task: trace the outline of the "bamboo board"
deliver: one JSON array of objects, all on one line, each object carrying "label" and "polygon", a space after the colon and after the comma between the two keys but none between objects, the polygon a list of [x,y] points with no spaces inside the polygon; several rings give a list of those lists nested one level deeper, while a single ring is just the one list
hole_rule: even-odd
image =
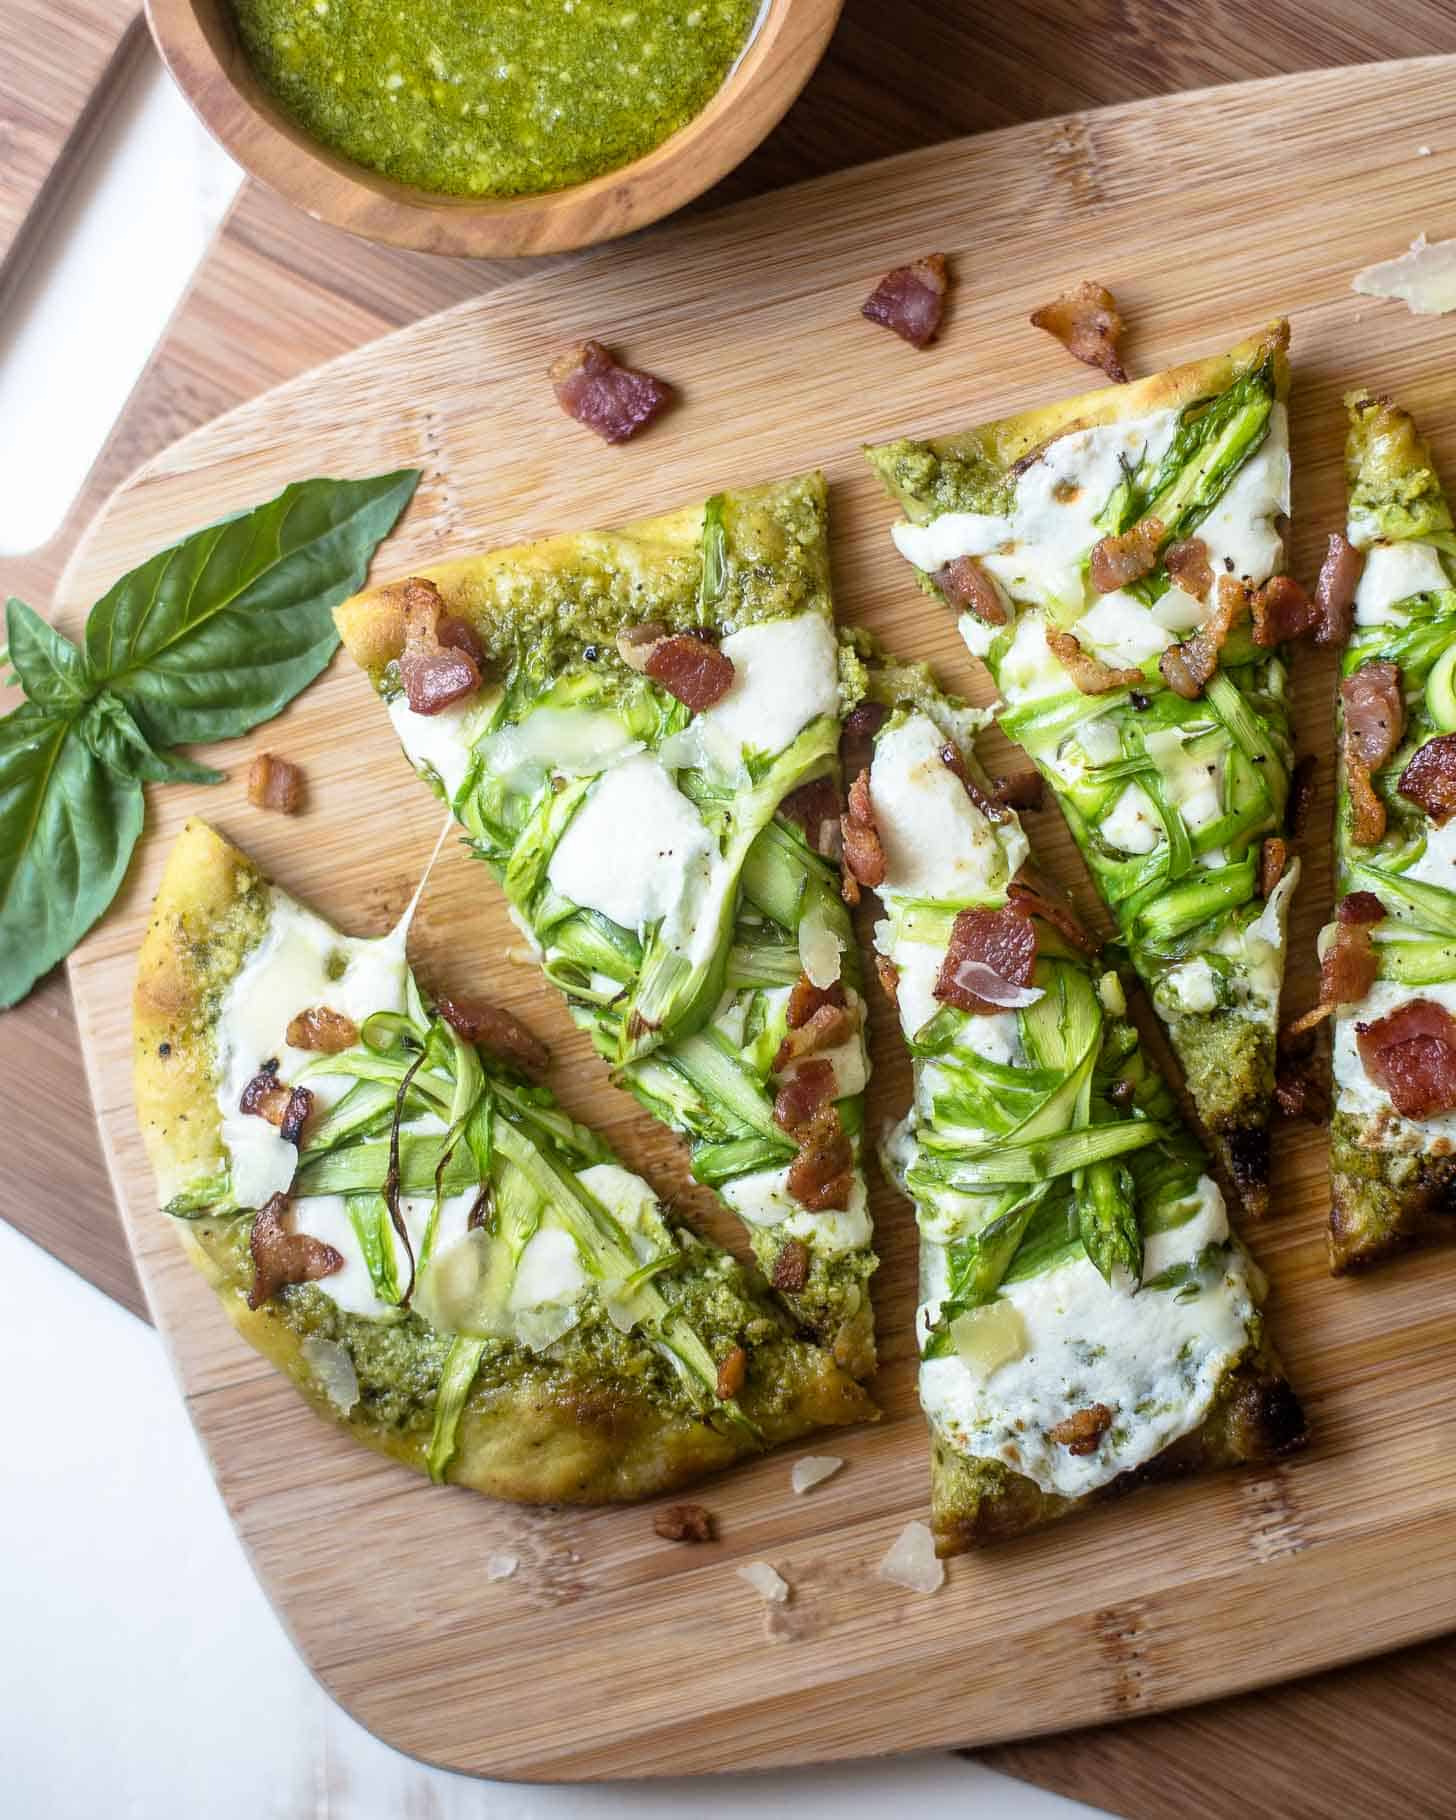
[{"label": "bamboo board", "polygon": [[[697,1551],[660,1544],[644,1511],[529,1513],[420,1485],[325,1429],[231,1334],[156,1214],[130,1106],[128,1018],[132,958],[167,846],[187,813],[207,813],[290,888],[353,931],[380,931],[406,899],[440,824],[361,679],[341,661],[265,737],[308,770],[311,809],[299,823],[246,808],[243,761],[262,739],[214,751],[232,777],[219,791],[154,791],[150,829],[119,905],[70,966],[104,1139],[141,1275],[228,1503],[267,1587],[313,1668],[349,1710],[400,1749],[480,1774],[561,1779],[750,1767],[1023,1735],[1161,1710],[1387,1649],[1456,1625],[1456,1555],[1447,1515],[1456,1481],[1447,1423],[1449,1257],[1427,1253],[1354,1285],[1324,1277],[1325,1172],[1320,1134],[1288,1129],[1276,1142],[1276,1214],[1255,1242],[1277,1288],[1272,1313],[1317,1435],[1312,1452],[1287,1466],[1151,1492],[1064,1529],[952,1564],[947,1587],[924,1599],[877,1581],[873,1568],[904,1521],[925,1511],[925,1446],[912,1388],[913,1221],[895,1195],[879,1190],[882,1424],[832,1441],[849,1469],[804,1500],[790,1496],[787,1457],[771,1457],[709,1487],[722,1541]],[[1127,354],[1140,372],[1220,346],[1281,309],[1295,320],[1297,558],[1308,573],[1323,528],[1340,521],[1338,393],[1357,380],[1389,388],[1417,410],[1456,471],[1454,327],[1352,296],[1348,274],[1414,236],[1456,233],[1446,111],[1456,59],[1439,58],[1205,93],[1026,127],[830,178],[613,250],[407,329],[240,409],[168,450],[114,496],[62,580],[62,622],[71,622],[117,573],[182,532],[313,472],[364,472],[417,460],[426,477],[380,568],[641,512],[819,462],[831,478],[839,610],[984,699],[951,625],[921,598],[887,542],[891,515],[856,447],[901,429],[927,433],[1078,389],[1084,373],[1024,322],[1029,309],[1083,274],[1112,284],[1134,329]],[[516,941],[484,869],[454,850],[437,867],[412,947],[424,977],[484,979],[554,1044],[558,1089],[636,1165],[719,1227],[672,1145],[615,1092],[536,978],[501,958]],[[638,445],[607,450],[557,412],[542,374],[552,352],[592,332],[680,383],[684,402]],[[939,348],[919,355],[858,319],[858,305],[881,269],[937,245],[961,274],[953,318]],[[885,1017],[875,1020],[874,1123],[904,1106],[908,1074]],[[1302,663],[1295,721],[1312,749],[1328,748],[1328,674]],[[1306,958],[1329,896],[1317,816],[1294,940]],[[731,1569],[756,1557],[773,1560],[796,1590],[788,1607],[767,1613]],[[1054,814],[1033,818],[1032,836],[1049,868],[1074,883],[1078,870]],[[516,1579],[487,1586],[480,1565],[493,1548],[523,1557]]]}]

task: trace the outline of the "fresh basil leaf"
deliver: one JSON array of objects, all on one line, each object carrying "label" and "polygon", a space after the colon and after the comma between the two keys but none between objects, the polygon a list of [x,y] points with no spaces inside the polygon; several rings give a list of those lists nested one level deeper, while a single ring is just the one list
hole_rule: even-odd
[{"label": "fresh basil leaf", "polygon": [[6,606],[8,658],[29,701],[44,709],[75,713],[86,703],[93,686],[85,656],[78,647],[59,633],[21,600],[11,597]]},{"label": "fresh basil leaf", "polygon": [[275,500],[195,533],[124,576],[91,611],[86,630],[86,654],[94,678],[124,700],[148,743],[156,748],[236,736],[274,715],[324,668],[339,643],[330,610],[363,584],[372,553],[394,524],[415,490],[420,470],[408,469],[360,481],[316,479],[290,485]]},{"label": "fresh basil leaf", "polygon": [[139,781],[98,761],[71,716],[28,702],[0,720],[0,1008],[17,1002],[43,973],[69,952],[110,903],[121,881],[142,825],[144,795]]},{"label": "fresh basil leaf", "polygon": [[102,691],[78,719],[78,731],[97,760],[141,781],[184,782],[213,785],[223,782],[225,774],[170,752],[157,752],[149,745],[123,702],[109,691]]}]

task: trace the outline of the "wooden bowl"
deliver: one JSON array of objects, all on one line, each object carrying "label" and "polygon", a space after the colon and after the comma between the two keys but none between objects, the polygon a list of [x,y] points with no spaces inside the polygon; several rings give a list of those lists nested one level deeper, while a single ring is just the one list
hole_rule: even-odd
[{"label": "wooden bowl", "polygon": [[370,171],[316,141],[290,119],[259,82],[241,47],[226,0],[145,0],[149,25],[167,68],[204,123],[247,172],[317,219],[373,240],[443,254],[471,256],[540,254],[574,248],[621,236],[678,209],[740,163],[781,119],[815,69],[834,28],[844,0],[770,0],[741,62],[704,110],[662,144],[632,163],[585,183],[538,195],[491,200],[439,195]]}]

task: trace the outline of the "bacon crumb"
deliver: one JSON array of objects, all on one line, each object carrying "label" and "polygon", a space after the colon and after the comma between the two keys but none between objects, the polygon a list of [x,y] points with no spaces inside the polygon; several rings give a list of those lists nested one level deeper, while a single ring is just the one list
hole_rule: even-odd
[{"label": "bacon crumb", "polygon": [[1344,747],[1347,786],[1352,808],[1351,837],[1357,844],[1367,846],[1377,844],[1384,836],[1387,819],[1385,805],[1373,788],[1373,773],[1382,767],[1398,747],[1406,725],[1401,673],[1397,664],[1382,660],[1364,663],[1341,683],[1341,695],[1345,713]]},{"label": "bacon crumb", "polygon": [[1310,808],[1313,797],[1318,760],[1314,754],[1307,754],[1298,759],[1293,769],[1286,812],[1286,824],[1290,837],[1296,841],[1301,839],[1306,830]]},{"label": "bacon crumb", "polygon": [[959,781],[973,805],[987,820],[995,824],[1005,824],[1011,820],[1011,813],[1005,804],[981,788],[970,772],[963,753],[953,741],[947,741],[942,747],[939,755],[942,763]]},{"label": "bacon crumb", "polygon": [[1249,607],[1249,590],[1242,582],[1227,574],[1219,577],[1212,610],[1203,626],[1184,641],[1165,650],[1159,660],[1159,670],[1168,686],[1185,699],[1196,700],[1217,670],[1219,655],[1233,627]]},{"label": "bacon crumb", "polygon": [[786,1184],[789,1194],[808,1211],[847,1210],[853,1186],[853,1149],[851,1140],[844,1128],[838,1107],[832,1103],[821,1107],[796,1135],[800,1150],[787,1170]]},{"label": "bacon crumb", "polygon": [[[432,716],[479,690],[483,674],[473,652],[480,649],[479,640],[461,620],[445,615],[443,598],[435,584],[426,578],[411,577],[403,585],[405,644],[397,664],[411,712]],[[442,623],[448,624],[453,642],[447,645],[439,634]]]},{"label": "bacon crumb", "polygon": [[249,769],[247,788],[249,802],[255,807],[291,814],[297,813],[302,801],[304,776],[300,767],[264,751],[254,758]]},{"label": "bacon crumb", "polygon": [[820,1058],[806,1059],[779,1089],[774,1102],[774,1122],[791,1136],[808,1125],[823,1106],[834,1102],[837,1083],[832,1063]]},{"label": "bacon crumb", "polygon": [[589,339],[553,360],[548,374],[562,410],[611,444],[623,443],[656,420],[676,396],[672,385],[644,371],[619,364],[609,350],[595,339]]},{"label": "bacon crumb", "polygon": [[1437,827],[1443,827],[1456,811],[1456,734],[1445,734],[1433,738],[1420,747],[1406,766],[1396,786],[1399,793],[1420,808]]},{"label": "bacon crumb", "polygon": [[852,777],[872,764],[875,738],[889,715],[889,710],[884,704],[863,698],[847,716],[840,736],[840,757],[844,775]]},{"label": "bacon crumb", "polygon": [[248,1307],[255,1312],[273,1298],[283,1287],[321,1279],[342,1269],[346,1260],[334,1247],[312,1236],[287,1231],[282,1221],[289,1205],[286,1195],[276,1193],[255,1215],[248,1244],[254,1268],[254,1278],[246,1297]]},{"label": "bacon crumb", "polygon": [[337,1055],[357,1042],[357,1027],[352,1019],[325,1006],[305,1009],[290,1020],[286,1033],[286,1043],[295,1048]]},{"label": "bacon crumb", "polygon": [[719,1399],[725,1401],[735,1398],[743,1388],[747,1376],[748,1356],[743,1346],[734,1346],[720,1362],[717,1369],[716,1390]]},{"label": "bacon crumb", "polygon": [[773,1059],[772,1072],[781,1073],[794,1063],[837,1046],[848,1039],[858,1027],[858,1012],[842,1004],[825,1003],[817,1008],[801,1026],[790,1028]]},{"label": "bacon crumb", "polygon": [[1348,893],[1336,906],[1336,929],[1321,959],[1319,1004],[1286,1027],[1280,1038],[1285,1047],[1329,1017],[1339,1005],[1360,1003],[1368,994],[1378,974],[1378,961],[1369,931],[1387,915],[1380,897],[1367,890]]},{"label": "bacon crumb", "polygon": [[1105,1404],[1097,1403],[1074,1412],[1063,1420],[1047,1430],[1047,1438],[1068,1448],[1068,1453],[1079,1456],[1089,1455],[1097,1450],[1103,1436],[1112,1425],[1114,1411]]},{"label": "bacon crumb", "polygon": [[974,556],[964,555],[944,565],[930,577],[949,605],[959,611],[966,611],[986,626],[1001,627],[1008,623],[1008,615],[999,590],[992,576]]},{"label": "bacon crumb", "polygon": [[876,953],[875,960],[876,971],[882,989],[891,1003],[898,1009],[899,997],[900,969],[886,956]]},{"label": "bacon crumb", "polygon": [[1085,364],[1099,368],[1116,384],[1128,384],[1128,375],[1121,360],[1119,346],[1124,326],[1113,294],[1100,284],[1084,280],[1071,290],[1031,313],[1030,324],[1055,336],[1070,353]]},{"label": "bacon crumb", "polygon": [[1274,1092],[1274,1103],[1281,1115],[1290,1119],[1301,1119],[1317,1124],[1325,1122],[1328,1116],[1328,1098],[1314,1074],[1310,1060],[1281,1054],[1278,1062]]},{"label": "bacon crumb", "polygon": [[1027,771],[997,776],[994,780],[993,795],[998,802],[1016,811],[1038,811],[1044,804],[1044,779],[1038,771]]},{"label": "bacon crumb", "polygon": [[888,328],[915,347],[923,348],[934,338],[942,323],[949,280],[947,261],[942,253],[933,253],[885,273],[863,306],[861,313],[868,320]]},{"label": "bacon crumb", "polygon": [[240,1099],[239,1110],[246,1115],[260,1116],[276,1127],[286,1141],[296,1144],[313,1107],[313,1093],[305,1087],[290,1088],[278,1080],[275,1061],[268,1064],[246,1084]]},{"label": "bacon crumb", "polygon": [[1251,599],[1254,643],[1261,648],[1269,648],[1304,637],[1316,631],[1320,623],[1320,610],[1297,580],[1287,575],[1275,575],[1253,592]]},{"label": "bacon crumb", "polygon": [[1214,587],[1214,574],[1209,558],[1207,546],[1202,539],[1195,536],[1170,543],[1163,555],[1164,566],[1175,585],[1198,601],[1202,601]]},{"label": "bacon crumb", "polygon": [[1078,638],[1071,633],[1046,627],[1046,644],[1067,670],[1076,688],[1085,695],[1100,695],[1145,681],[1143,671],[1138,668],[1114,668],[1084,650]]},{"label": "bacon crumb", "polygon": [[1353,628],[1353,606],[1355,593],[1364,565],[1364,557],[1340,532],[1329,535],[1327,552],[1320,570],[1314,597],[1318,620],[1313,641],[1320,647],[1340,647],[1347,642]]},{"label": "bacon crumb", "polygon": [[[886,872],[885,854],[878,833],[870,791],[868,768],[861,770],[849,789],[847,814],[842,818],[843,855],[846,881],[853,880],[856,886],[875,887],[883,883]],[[846,900],[852,904],[858,902],[857,887],[852,896],[846,887]]]},{"label": "bacon crumb", "polygon": [[790,1239],[781,1247],[776,1257],[770,1279],[771,1285],[776,1289],[793,1293],[802,1292],[808,1280],[810,1265],[810,1251],[802,1240]]},{"label": "bacon crumb", "polygon": [[500,1060],[515,1067],[534,1081],[543,1078],[549,1066],[550,1053],[545,1044],[510,1012],[477,998],[462,996],[441,996],[437,1002],[438,1015],[464,1040],[480,1045]]},{"label": "bacon crumb", "polygon": [[1397,1112],[1409,1119],[1423,1119],[1456,1110],[1456,1021],[1445,1007],[1430,999],[1414,998],[1378,1020],[1356,1025],[1356,1041],[1361,1059],[1370,1078],[1387,1093]]},{"label": "bacon crumb", "polygon": [[1093,546],[1089,560],[1090,577],[1095,591],[1106,594],[1122,588],[1148,574],[1156,566],[1159,549],[1166,534],[1164,523],[1154,515],[1138,521],[1124,533],[1106,535]]},{"label": "bacon crumb", "polygon": [[815,1014],[824,1007],[843,1007],[847,1003],[844,985],[838,980],[825,987],[816,987],[806,974],[801,973],[790,992],[786,1008],[786,1020],[789,1031],[797,1030],[808,1024]]},{"label": "bacon crumb", "polygon": [[712,1515],[700,1504],[686,1503],[667,1507],[655,1514],[653,1524],[654,1532],[663,1539],[675,1542],[704,1543],[714,1540],[714,1529]]},{"label": "bacon crumb", "polygon": [[967,969],[985,968],[1012,988],[1025,988],[1030,984],[1037,954],[1037,936],[1029,920],[1013,905],[994,911],[965,909],[956,914],[947,951],[932,992],[937,1001],[971,1014],[994,1014],[1006,1008],[1004,1004],[981,996],[966,980]]},{"label": "bacon crumb", "polygon": [[684,634],[662,638],[651,649],[644,665],[645,674],[660,684],[694,713],[705,711],[721,699],[733,685],[735,669],[731,659],[713,644],[695,636]]},{"label": "bacon crumb", "polygon": [[840,820],[843,810],[839,787],[833,778],[825,774],[798,787],[778,804],[777,814],[801,828],[811,849],[822,857],[837,860],[843,850]]},{"label": "bacon crumb", "polygon": [[1288,860],[1288,844],[1282,837],[1268,837],[1263,841],[1260,851],[1258,886],[1259,895],[1267,899],[1274,891],[1284,874]]}]

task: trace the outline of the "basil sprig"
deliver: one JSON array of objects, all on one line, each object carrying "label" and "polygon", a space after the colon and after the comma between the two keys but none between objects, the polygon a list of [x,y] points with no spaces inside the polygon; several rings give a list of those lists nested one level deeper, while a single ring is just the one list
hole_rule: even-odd
[{"label": "basil sprig", "polygon": [[0,1008],[14,1003],[85,934],[116,894],[142,826],[144,781],[218,783],[223,775],[170,751],[177,744],[239,736],[275,715],[324,669],[338,644],[331,609],[363,584],[371,557],[412,496],[420,471],[407,469],[363,480],[314,479],[292,485],[272,501],[197,532],[124,575],[90,611],[81,647],[57,632],[19,599],[6,603],[7,656],[27,699],[0,721]]}]

